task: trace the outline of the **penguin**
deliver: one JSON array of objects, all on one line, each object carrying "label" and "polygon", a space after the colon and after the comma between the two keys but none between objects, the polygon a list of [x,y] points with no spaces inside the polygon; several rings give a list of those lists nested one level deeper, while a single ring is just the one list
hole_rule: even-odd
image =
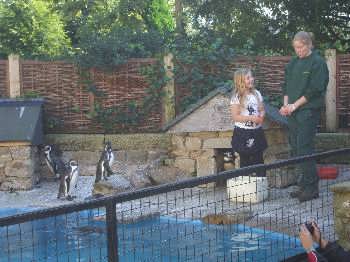
[{"label": "penguin", "polygon": [[113,171],[111,169],[112,166],[114,161],[114,155],[110,140],[105,144],[105,145],[104,149],[106,153],[107,157],[107,163],[105,163],[105,169],[107,173],[107,176],[113,175]]},{"label": "penguin", "polygon": [[98,183],[100,180],[105,179],[103,180],[108,180],[106,173],[106,166],[110,165],[109,164],[109,159],[106,150],[103,150],[101,154],[100,158],[97,164],[96,173],[95,183]]},{"label": "penguin", "polygon": [[66,171],[63,176],[62,174],[60,180],[59,192],[57,198],[65,197],[68,200],[73,200],[75,197],[71,195],[73,188],[77,188],[77,183],[79,175],[79,169],[77,161],[73,160],[70,160],[67,165]]},{"label": "penguin", "polygon": [[51,145],[46,145],[44,148],[45,160],[49,168],[52,173],[56,178],[56,179],[60,179],[60,176],[65,173],[66,169],[66,167],[62,159],[60,158],[55,154]]}]

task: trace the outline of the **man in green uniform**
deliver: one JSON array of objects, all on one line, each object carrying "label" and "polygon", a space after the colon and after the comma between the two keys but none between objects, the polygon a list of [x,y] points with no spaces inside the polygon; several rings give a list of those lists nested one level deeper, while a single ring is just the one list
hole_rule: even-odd
[{"label": "man in green uniform", "polygon": [[[320,118],[321,109],[324,107],[324,98],[329,79],[329,74],[327,66],[324,60],[317,51],[313,50],[312,38],[309,33],[301,31],[294,36],[293,45],[296,54],[286,66],[285,75],[285,81],[282,88],[283,96],[283,105],[280,110],[281,114],[288,117],[289,141],[291,148],[291,155],[294,156],[308,155],[314,153],[314,140]],[[315,161],[307,161],[299,165],[301,174],[298,180],[299,189],[295,192],[291,193],[291,197],[297,197],[300,202],[306,201],[318,197],[318,179]]]}]

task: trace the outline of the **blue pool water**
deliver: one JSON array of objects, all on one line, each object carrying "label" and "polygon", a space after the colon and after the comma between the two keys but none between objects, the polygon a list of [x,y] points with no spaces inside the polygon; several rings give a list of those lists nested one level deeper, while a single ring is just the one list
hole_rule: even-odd
[{"label": "blue pool water", "polygon": [[[119,261],[216,261],[266,261],[270,262],[279,261],[304,251],[299,241],[293,237],[275,232],[239,225],[207,225],[198,220],[180,219],[164,216],[160,216],[128,224],[117,224]],[[30,222],[14,226],[0,228],[0,262],[25,262],[50,261],[90,262],[107,261],[107,248],[105,220],[95,218],[104,214],[104,210],[83,211],[78,213]],[[0,217],[29,210],[6,209],[0,211]]]}]

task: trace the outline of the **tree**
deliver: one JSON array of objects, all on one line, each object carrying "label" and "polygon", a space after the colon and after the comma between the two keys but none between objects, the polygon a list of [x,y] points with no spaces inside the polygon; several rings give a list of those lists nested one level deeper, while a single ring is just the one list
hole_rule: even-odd
[{"label": "tree", "polygon": [[291,48],[290,41],[296,32],[302,30],[313,32],[316,40],[321,47],[334,47],[340,50],[350,50],[349,42],[350,38],[350,1],[344,0],[297,0],[293,1],[289,0],[227,0],[213,1],[191,0],[182,0],[187,19],[185,20],[191,25],[192,31],[186,33],[195,33],[201,30],[206,30],[214,32],[225,38],[228,44],[244,52],[251,51],[254,53],[291,53]]},{"label": "tree", "polygon": [[43,0],[9,0],[7,1],[0,2],[0,52],[7,55],[11,53],[15,53],[25,57],[46,57],[53,58],[62,55],[64,51],[70,48],[70,43],[64,29],[63,23],[59,15],[51,9],[49,3]]},{"label": "tree", "polygon": [[343,51],[350,50],[350,1],[346,0],[297,0],[293,1],[287,0],[262,0],[263,4],[272,11],[271,21],[274,25],[279,35],[284,34],[292,35],[299,30],[309,31],[314,33],[316,41],[322,46],[337,48]]}]

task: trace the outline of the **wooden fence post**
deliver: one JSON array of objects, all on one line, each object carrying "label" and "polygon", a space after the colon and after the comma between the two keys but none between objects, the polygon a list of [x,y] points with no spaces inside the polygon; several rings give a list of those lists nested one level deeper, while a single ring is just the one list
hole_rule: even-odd
[{"label": "wooden fence post", "polygon": [[9,77],[8,75],[9,83],[9,92],[10,98],[13,98],[18,97],[21,95],[20,76],[20,67],[19,56],[14,54],[10,54],[8,57],[8,65],[9,65],[8,69]]},{"label": "wooden fence post", "polygon": [[329,49],[325,51],[325,55],[327,64],[329,71],[329,83],[327,89],[325,101],[326,109],[326,131],[331,132],[336,132],[336,131],[338,125],[336,109],[336,72],[336,50],[334,49]]},{"label": "wooden fence post", "polygon": [[166,76],[171,79],[165,84],[164,89],[163,88],[165,94],[163,98],[163,124],[168,122],[175,118],[175,91],[174,78],[173,71],[174,67],[173,62],[173,55],[170,53],[164,56],[164,65],[166,73]]}]

